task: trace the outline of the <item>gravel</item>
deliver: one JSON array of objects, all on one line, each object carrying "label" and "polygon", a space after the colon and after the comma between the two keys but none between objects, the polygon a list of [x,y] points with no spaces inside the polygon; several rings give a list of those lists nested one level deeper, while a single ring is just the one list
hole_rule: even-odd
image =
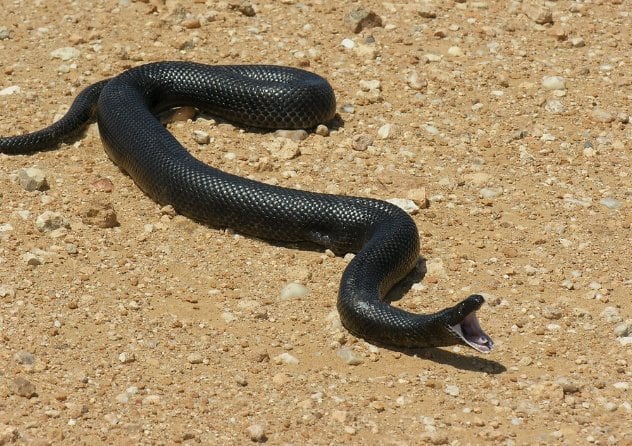
[{"label": "gravel", "polygon": [[[627,444],[630,402],[630,229],[632,224],[629,162],[630,134],[628,15],[625,2],[493,1],[417,2],[248,1],[240,12],[241,2],[123,1],[46,3],[46,10],[24,1],[4,25],[0,136],[42,128],[61,116],[81,88],[129,67],[157,60],[187,60],[214,63],[274,63],[302,67],[327,77],[336,91],[338,117],[306,138],[294,140],[213,120],[186,106],[166,126],[197,158],[229,173],[288,187],[383,199],[398,197],[413,200],[420,209],[413,215],[423,243],[416,273],[387,297],[397,307],[416,312],[435,312],[473,293],[484,292],[487,302],[477,314],[481,324],[497,343],[490,354],[482,355],[464,346],[402,351],[369,345],[343,328],[335,307],[341,273],[351,258],[301,245],[268,243],[222,228],[205,227],[151,200],[107,158],[95,124],[56,150],[0,158],[0,289],[4,410],[0,410],[0,443],[71,444],[401,444]],[[107,229],[83,219],[95,203],[110,203],[119,225]],[[34,167],[43,170],[49,189],[26,191],[17,172]],[[381,27],[364,23],[357,34],[345,20],[356,7],[380,17]],[[35,220],[46,212],[58,213],[70,224],[42,233]],[[310,289],[306,296],[282,301],[280,291],[292,281]],[[202,146],[191,137],[196,130],[212,134]],[[65,61],[50,54],[58,48],[72,48]]]}]

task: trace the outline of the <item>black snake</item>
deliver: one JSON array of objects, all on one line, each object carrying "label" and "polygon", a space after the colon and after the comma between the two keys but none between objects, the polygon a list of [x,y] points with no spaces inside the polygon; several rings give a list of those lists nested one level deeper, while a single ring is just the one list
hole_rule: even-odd
[{"label": "black snake", "polygon": [[431,314],[415,314],[391,306],[382,299],[391,287],[415,267],[419,254],[419,238],[415,222],[401,209],[382,200],[307,192],[269,185],[235,176],[210,167],[191,156],[155,117],[157,113],[178,106],[191,105],[229,121],[260,128],[310,128],[333,119],[335,112],[335,96],[329,83],[320,76],[298,69],[267,65],[211,66],[187,62],[158,62],[140,66],[89,86],[79,94],[65,116],[47,128],[29,134],[0,138],[0,153],[20,154],[51,148],[81,130],[96,116],[101,137],[110,158],[129,175],[146,194],[161,204],[171,204],[179,213],[215,227],[228,227],[248,235],[285,242],[312,242],[339,253],[356,252],[342,275],[337,306],[342,323],[351,333],[372,342],[395,347],[428,347],[464,344],[482,352],[489,352],[494,344],[481,328],[475,314],[485,300],[479,295],[471,295],[453,307]]}]

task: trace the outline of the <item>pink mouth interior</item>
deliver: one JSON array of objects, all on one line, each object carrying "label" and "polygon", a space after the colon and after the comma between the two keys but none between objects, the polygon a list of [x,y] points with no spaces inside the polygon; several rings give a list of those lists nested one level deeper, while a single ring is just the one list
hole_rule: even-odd
[{"label": "pink mouth interior", "polygon": [[468,345],[480,352],[487,353],[491,351],[493,347],[493,341],[482,329],[474,311],[465,317],[460,323],[451,327],[456,334]]}]

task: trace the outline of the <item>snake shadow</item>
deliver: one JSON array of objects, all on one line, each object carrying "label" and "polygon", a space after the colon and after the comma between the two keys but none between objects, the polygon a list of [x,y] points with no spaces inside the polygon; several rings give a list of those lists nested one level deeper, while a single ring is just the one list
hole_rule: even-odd
[{"label": "snake shadow", "polygon": [[[500,363],[483,357],[457,353],[439,348],[428,348],[412,349],[396,348],[388,346],[379,346],[409,356],[451,366],[455,368],[467,371],[478,372],[492,374],[499,374],[507,371],[506,367]],[[415,268],[391,289],[384,299],[388,303],[396,302],[405,296],[410,290],[414,284],[421,282],[427,273],[426,259],[420,256]]]},{"label": "snake shadow", "polygon": [[[214,120],[218,124],[229,124],[248,133],[261,134],[273,134],[278,130],[284,130],[281,128],[277,129],[263,128],[245,125],[223,118],[205,110],[195,108],[196,111],[193,120],[200,118],[207,120]],[[339,130],[345,126],[345,121],[339,113],[336,113],[332,119],[324,123],[328,128],[330,132]],[[164,111],[158,114],[158,117],[164,125],[170,122],[179,108],[172,108]],[[309,134],[316,133],[316,127],[303,129]]]}]

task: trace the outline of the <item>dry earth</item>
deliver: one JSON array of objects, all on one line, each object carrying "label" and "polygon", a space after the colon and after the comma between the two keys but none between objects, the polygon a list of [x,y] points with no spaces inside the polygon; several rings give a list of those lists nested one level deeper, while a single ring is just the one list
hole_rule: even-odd
[{"label": "dry earth", "polygon": [[[630,3],[622,0],[379,2],[348,3],[330,0],[229,2],[4,0],[0,1],[0,135],[39,130],[61,116],[81,87],[145,62],[176,59],[211,63],[275,63],[304,67],[328,77],[336,91],[340,116],[329,137],[313,134],[298,143],[270,133],[248,131],[206,118],[174,120],[168,127],[199,158],[226,171],[290,187],[381,198],[414,198],[422,207],[414,216],[423,239],[424,277],[395,304],[420,313],[444,308],[473,292],[483,292],[488,301],[479,316],[497,346],[486,356],[462,347],[401,352],[372,346],[340,329],[335,309],[338,282],[347,260],[322,252],[275,245],[196,224],[154,203],[106,158],[94,124],[82,138],[57,150],[25,156],[0,156],[0,444],[247,444],[255,440],[272,444],[505,444],[632,444],[632,260],[631,102],[632,66]],[[20,182],[20,169],[36,166],[44,172],[49,189],[28,192]],[[281,299],[281,290],[292,281],[304,285],[307,294]],[[362,6],[377,16],[354,24],[351,9]],[[195,130],[210,134],[209,144],[194,142]]]}]

